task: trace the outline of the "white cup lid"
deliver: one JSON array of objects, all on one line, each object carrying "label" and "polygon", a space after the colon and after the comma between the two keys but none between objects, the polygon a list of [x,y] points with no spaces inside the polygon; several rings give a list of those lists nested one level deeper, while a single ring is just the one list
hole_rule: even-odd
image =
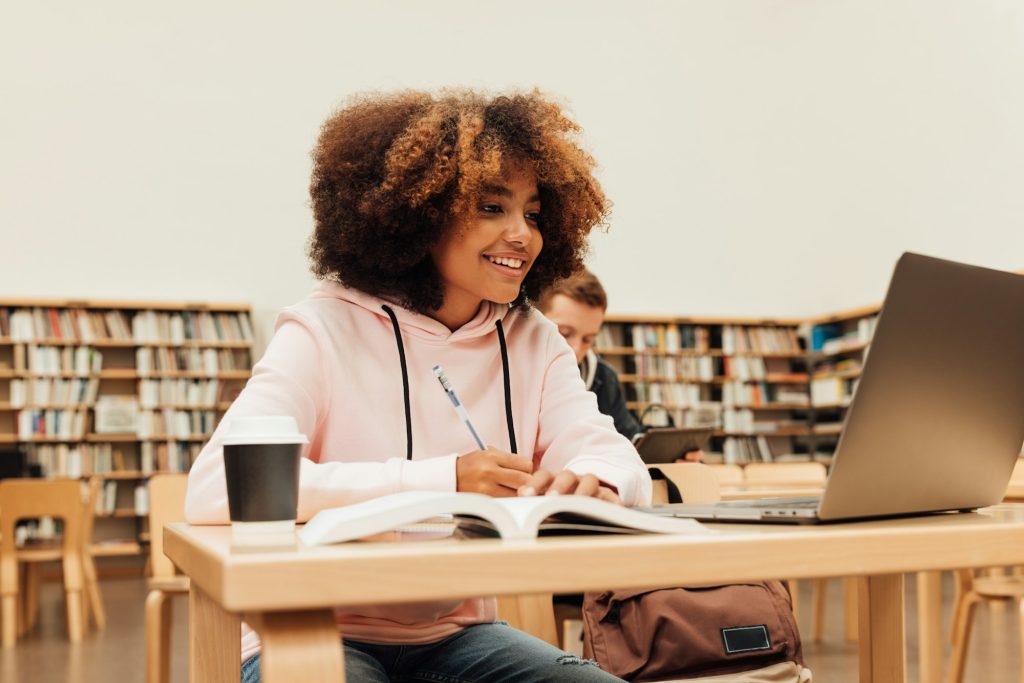
[{"label": "white cup lid", "polygon": [[309,443],[307,437],[299,432],[295,419],[290,416],[257,416],[231,418],[223,443],[225,445],[276,444],[304,444]]}]

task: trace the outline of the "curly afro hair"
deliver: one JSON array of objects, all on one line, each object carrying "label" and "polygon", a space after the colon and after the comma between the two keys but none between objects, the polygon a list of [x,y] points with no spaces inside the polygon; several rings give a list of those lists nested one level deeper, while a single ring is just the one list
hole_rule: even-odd
[{"label": "curly afro hair", "polygon": [[412,91],[358,96],[326,121],[312,155],[314,160],[310,191],[315,224],[309,250],[314,274],[320,279],[332,279],[370,294],[390,298],[413,310],[428,314],[443,306],[444,287],[429,252],[458,218],[469,215],[483,186],[501,175],[504,166],[511,161],[528,163],[536,175],[542,208],[538,224],[544,239],[543,249],[526,277],[516,305],[527,306],[551,284],[581,269],[591,228],[604,222],[610,206],[592,172],[596,162],[574,141],[580,127],[563,114],[560,107],[536,91],[491,98],[471,91],[443,91],[438,94]]}]

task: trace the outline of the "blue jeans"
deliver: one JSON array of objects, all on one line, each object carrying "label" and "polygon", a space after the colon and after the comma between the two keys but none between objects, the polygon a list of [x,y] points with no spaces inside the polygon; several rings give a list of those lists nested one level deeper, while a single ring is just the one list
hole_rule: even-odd
[{"label": "blue jeans", "polygon": [[[439,642],[422,645],[379,645],[344,640],[344,660],[346,680],[350,683],[411,683],[415,682],[448,683],[612,683],[621,680],[602,670],[594,663],[565,653],[543,641],[501,622],[471,626]],[[242,663],[241,683],[261,683],[259,654]]]}]

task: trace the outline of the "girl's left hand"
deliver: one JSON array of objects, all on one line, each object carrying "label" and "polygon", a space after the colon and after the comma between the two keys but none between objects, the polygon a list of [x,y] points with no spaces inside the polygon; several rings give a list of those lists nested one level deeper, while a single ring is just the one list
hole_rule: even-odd
[{"label": "girl's left hand", "polygon": [[556,475],[548,471],[539,469],[533,473],[528,483],[517,490],[518,496],[548,495],[580,495],[598,498],[619,505],[623,505],[622,500],[613,489],[601,483],[597,477],[590,474],[580,475],[568,470],[564,470]]}]

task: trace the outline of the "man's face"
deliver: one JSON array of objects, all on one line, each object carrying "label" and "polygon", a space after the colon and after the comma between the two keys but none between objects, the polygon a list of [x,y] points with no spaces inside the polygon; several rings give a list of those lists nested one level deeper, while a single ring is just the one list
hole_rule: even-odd
[{"label": "man's face", "polygon": [[592,347],[603,322],[604,312],[601,308],[588,305],[561,294],[555,294],[549,301],[546,310],[542,311],[546,317],[556,324],[559,331],[573,350],[576,356],[577,363],[580,363]]}]

